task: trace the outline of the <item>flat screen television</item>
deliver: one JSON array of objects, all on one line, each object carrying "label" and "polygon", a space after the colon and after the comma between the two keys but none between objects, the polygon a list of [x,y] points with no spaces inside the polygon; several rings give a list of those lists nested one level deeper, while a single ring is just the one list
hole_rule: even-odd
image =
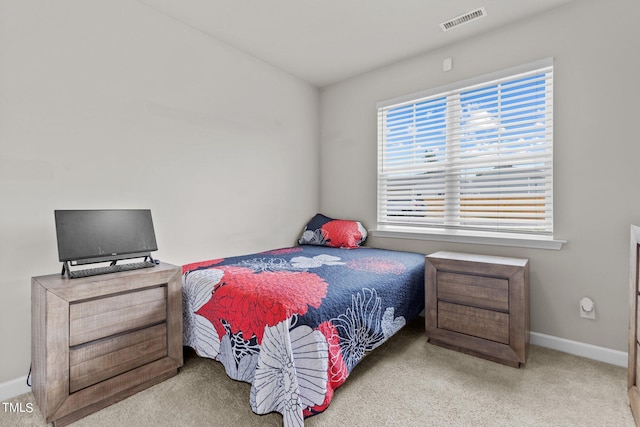
[{"label": "flat screen television", "polygon": [[157,250],[157,244],[150,210],[136,209],[106,209],[102,210],[54,210],[57,237],[59,260],[72,265],[86,264],[142,257],[150,257],[150,252]]}]

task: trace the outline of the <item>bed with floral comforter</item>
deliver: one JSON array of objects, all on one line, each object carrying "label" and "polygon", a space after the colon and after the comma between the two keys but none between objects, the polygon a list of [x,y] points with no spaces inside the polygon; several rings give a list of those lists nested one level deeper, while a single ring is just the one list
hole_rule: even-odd
[{"label": "bed with floral comforter", "polygon": [[335,389],[339,387],[362,358],[384,342],[424,309],[424,254],[368,248],[348,249],[303,245],[248,255],[195,263],[183,266],[184,344],[195,349],[198,355],[220,361],[231,378],[251,383],[250,405],[255,413],[263,414],[275,411],[282,413],[285,427],[304,425],[304,418],[321,412],[328,407]]}]

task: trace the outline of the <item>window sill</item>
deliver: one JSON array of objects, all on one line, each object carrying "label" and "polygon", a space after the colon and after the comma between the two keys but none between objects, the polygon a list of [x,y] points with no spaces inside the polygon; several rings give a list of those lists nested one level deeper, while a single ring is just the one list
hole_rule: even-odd
[{"label": "window sill", "polygon": [[492,232],[481,232],[438,229],[429,229],[417,230],[411,227],[391,226],[387,226],[369,230],[369,235],[377,237],[421,240],[438,241],[456,243],[465,243],[530,248],[541,249],[560,250],[567,241],[554,239],[552,237],[536,236],[525,234],[511,234]]}]

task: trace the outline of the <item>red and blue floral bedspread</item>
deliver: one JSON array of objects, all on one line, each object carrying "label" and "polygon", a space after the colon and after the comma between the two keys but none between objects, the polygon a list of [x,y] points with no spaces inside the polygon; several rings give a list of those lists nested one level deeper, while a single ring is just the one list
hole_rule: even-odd
[{"label": "red and blue floral bedspread", "polygon": [[424,254],[367,248],[345,249],[303,245],[254,254],[189,264],[183,267],[184,344],[194,348],[199,355],[220,361],[231,378],[251,383],[250,405],[255,413],[262,414],[276,411],[282,414],[285,426],[302,426],[304,417],[320,413],[328,407],[335,389],[341,385],[355,366],[367,353],[380,345],[424,309]]}]

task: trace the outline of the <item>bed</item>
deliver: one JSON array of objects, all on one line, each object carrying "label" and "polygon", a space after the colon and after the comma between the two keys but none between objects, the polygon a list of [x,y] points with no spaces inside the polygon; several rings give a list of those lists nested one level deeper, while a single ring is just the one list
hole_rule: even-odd
[{"label": "bed", "polygon": [[424,254],[360,247],[334,247],[318,244],[305,244],[253,254],[193,263],[183,266],[183,295],[184,345],[192,347],[199,356],[215,359],[222,363],[229,378],[251,383],[250,404],[254,413],[263,414],[275,411],[282,414],[284,427],[303,426],[304,418],[320,413],[328,407],[334,392],[346,379],[355,366],[371,351],[378,347],[424,309]]}]

